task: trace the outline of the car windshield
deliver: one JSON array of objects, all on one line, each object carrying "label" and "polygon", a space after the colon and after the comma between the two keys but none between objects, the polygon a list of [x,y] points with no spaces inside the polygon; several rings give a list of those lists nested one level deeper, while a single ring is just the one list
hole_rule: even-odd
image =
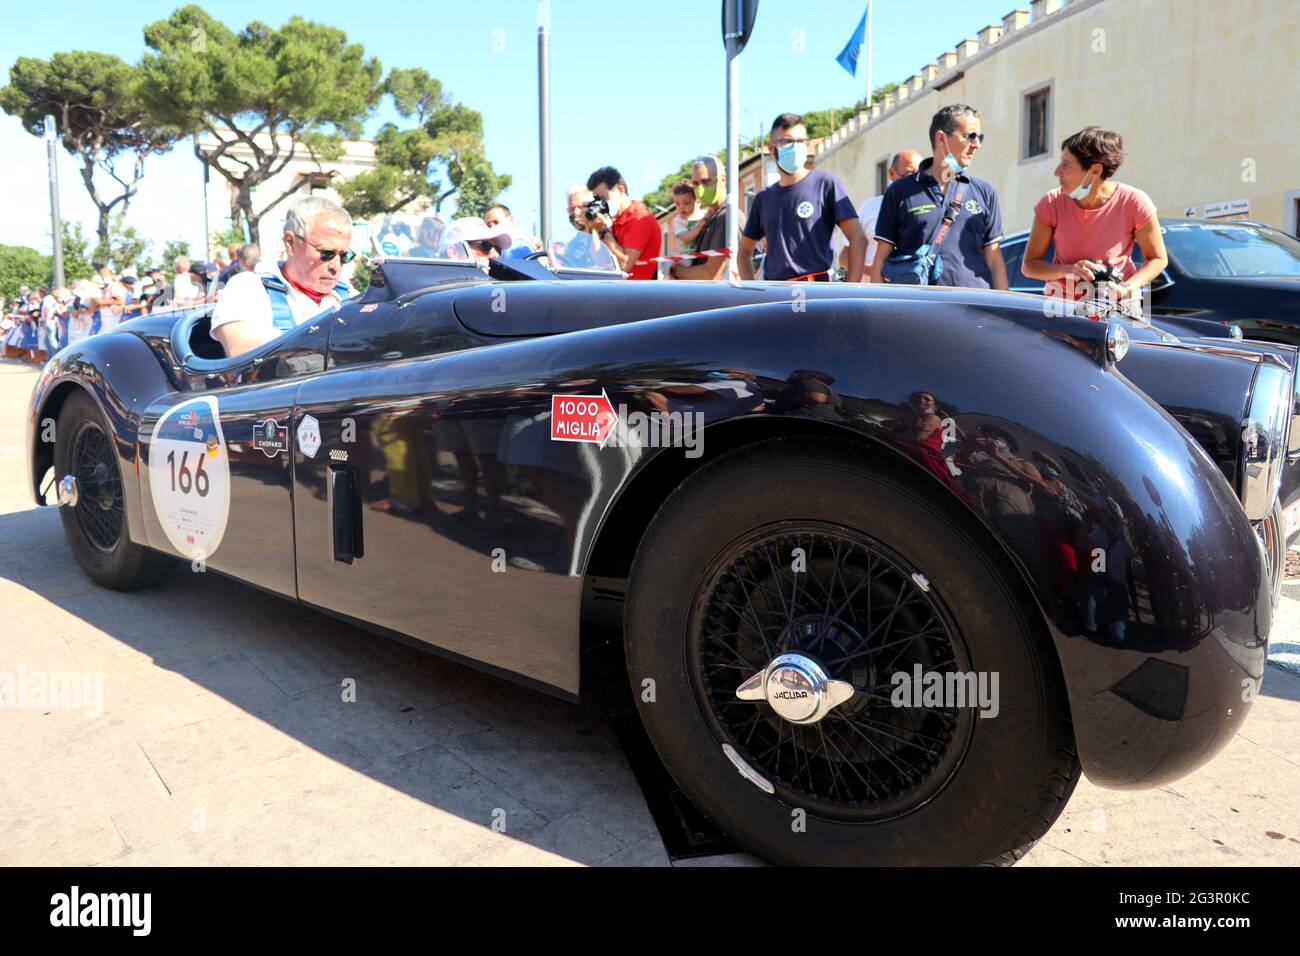
[{"label": "car windshield", "polygon": [[376,217],[369,225],[369,235],[375,254],[381,256],[435,257],[438,253],[444,225],[436,216],[394,215]]},{"label": "car windshield", "polygon": [[619,272],[618,268],[612,255],[604,244],[598,241],[589,233],[573,230],[553,237],[546,247],[551,268],[588,269],[609,272]]},{"label": "car windshield", "polygon": [[1185,272],[1200,277],[1300,277],[1300,241],[1279,231],[1241,223],[1169,223],[1161,227],[1171,259]]}]

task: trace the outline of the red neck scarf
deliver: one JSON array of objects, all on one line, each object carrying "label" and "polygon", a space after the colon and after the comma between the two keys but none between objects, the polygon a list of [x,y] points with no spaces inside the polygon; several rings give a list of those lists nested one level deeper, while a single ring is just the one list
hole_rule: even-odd
[{"label": "red neck scarf", "polygon": [[318,292],[300,284],[293,280],[282,267],[280,271],[291,287],[310,298],[315,304],[319,305],[323,299],[331,294],[330,292]]}]

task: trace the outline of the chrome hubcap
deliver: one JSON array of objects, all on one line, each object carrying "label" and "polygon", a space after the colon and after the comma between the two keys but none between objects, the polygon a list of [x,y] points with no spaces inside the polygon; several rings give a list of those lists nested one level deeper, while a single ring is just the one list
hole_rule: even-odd
[{"label": "chrome hubcap", "polygon": [[79,498],[79,489],[75,475],[70,474],[63,477],[57,485],[57,499],[60,506],[76,508]]},{"label": "chrome hubcap", "polygon": [[818,722],[836,706],[849,700],[855,694],[851,683],[829,678],[822,666],[811,657],[798,653],[786,653],[776,657],[765,668],[742,683],[736,690],[736,697],[743,700],[765,700],[782,719],[794,724],[804,725]]}]

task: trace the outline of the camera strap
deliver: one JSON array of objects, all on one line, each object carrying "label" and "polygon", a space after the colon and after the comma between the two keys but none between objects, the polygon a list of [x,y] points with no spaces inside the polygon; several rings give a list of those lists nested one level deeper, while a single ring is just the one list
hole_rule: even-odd
[{"label": "camera strap", "polygon": [[931,242],[931,252],[936,256],[951,226],[960,213],[966,185],[954,179],[955,194],[946,209],[942,220]]}]

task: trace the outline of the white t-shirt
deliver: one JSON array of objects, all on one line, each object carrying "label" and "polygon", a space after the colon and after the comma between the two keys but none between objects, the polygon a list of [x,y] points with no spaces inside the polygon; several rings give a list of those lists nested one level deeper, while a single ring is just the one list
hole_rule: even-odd
[{"label": "white t-shirt", "polygon": [[[883,195],[878,195],[865,200],[858,210],[858,217],[865,235],[868,239],[865,262],[866,268],[870,268],[876,254],[878,244],[874,236],[877,221],[882,205]],[[837,229],[834,234],[832,241],[832,248],[837,264],[840,251],[845,247],[846,243],[841,232]]]},{"label": "white t-shirt", "polygon": [[[119,324],[122,318],[122,306],[115,304],[99,308],[100,332],[107,331]],[[125,288],[118,281],[113,281],[106,286],[100,294],[103,298],[120,298],[125,302]]]},{"label": "white t-shirt", "polygon": [[[267,331],[267,336],[281,334],[274,327],[271,301],[258,272],[240,272],[230,278],[220,292],[210,323],[210,328],[214,331],[225,324],[233,322],[248,322],[253,326]],[[303,293],[294,288],[277,268],[274,274],[278,274],[288,287],[288,305],[296,323],[300,324],[322,313],[335,310],[343,299],[336,293],[327,294],[319,304]]]},{"label": "white t-shirt", "polygon": [[173,299],[178,304],[188,303],[202,296],[190,273],[177,273],[173,286]]}]

